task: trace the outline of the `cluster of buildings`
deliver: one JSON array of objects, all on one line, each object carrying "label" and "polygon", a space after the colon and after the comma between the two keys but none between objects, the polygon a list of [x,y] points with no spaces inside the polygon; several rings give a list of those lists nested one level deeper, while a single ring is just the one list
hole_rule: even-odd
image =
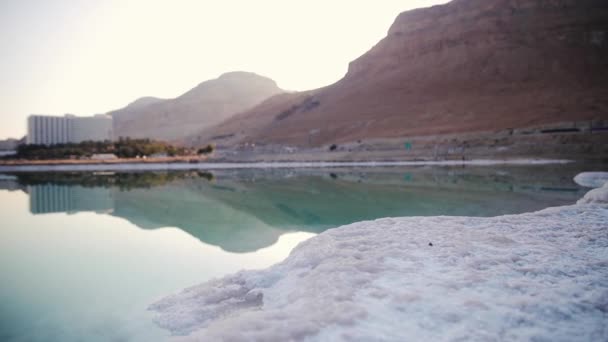
[{"label": "cluster of buildings", "polygon": [[103,114],[87,117],[80,117],[73,115],[67,114],[63,116],[32,115],[28,118],[27,125],[27,135],[26,144],[49,145],[71,143],[79,143],[85,141],[100,141],[113,140],[113,121],[111,116]]}]

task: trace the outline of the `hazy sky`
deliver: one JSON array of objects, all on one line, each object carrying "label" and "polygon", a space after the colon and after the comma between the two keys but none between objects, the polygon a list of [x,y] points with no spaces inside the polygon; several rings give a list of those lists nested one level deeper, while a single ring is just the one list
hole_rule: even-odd
[{"label": "hazy sky", "polygon": [[91,115],[120,108],[141,96],[176,97],[203,81],[217,77],[224,72],[241,70],[254,72],[274,79],[283,89],[304,90],[331,84],[343,76],[350,61],[364,53],[383,37],[398,14],[405,10],[448,2],[444,0],[227,0],[207,1],[203,0],[0,0],[0,138],[24,136],[25,120],[30,113]]}]

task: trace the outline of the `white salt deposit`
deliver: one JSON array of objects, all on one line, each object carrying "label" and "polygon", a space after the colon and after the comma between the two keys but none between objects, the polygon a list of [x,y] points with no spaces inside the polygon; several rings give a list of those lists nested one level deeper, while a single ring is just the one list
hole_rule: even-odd
[{"label": "white salt deposit", "polygon": [[576,203],[578,204],[587,204],[591,203],[608,204],[608,183],[605,183],[603,187],[592,190],[585,194],[585,196]]},{"label": "white salt deposit", "polygon": [[[390,218],[358,223],[327,231],[299,245],[284,262],[264,270],[242,272],[187,289],[180,293],[161,300],[150,307],[158,312],[157,323],[185,340],[270,341],[302,340],[319,341],[351,340],[356,341],[456,341],[527,340],[550,341],[608,341],[608,206],[601,195],[592,195],[582,204],[543,210],[535,213],[487,218],[459,217],[426,217]],[[596,193],[608,193],[606,187]]]},{"label": "white salt deposit", "polygon": [[574,179],[576,183],[584,187],[593,188],[597,188],[601,187],[608,182],[608,172],[585,172],[577,175]]}]

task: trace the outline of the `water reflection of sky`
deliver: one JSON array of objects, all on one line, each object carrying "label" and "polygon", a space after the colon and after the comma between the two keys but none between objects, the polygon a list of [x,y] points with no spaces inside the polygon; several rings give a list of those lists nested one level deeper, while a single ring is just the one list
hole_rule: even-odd
[{"label": "water reflection of sky", "polygon": [[102,175],[81,174],[0,176],[0,219],[0,271],[4,278],[0,290],[0,340],[20,339],[39,341],[109,340],[114,339],[143,340],[157,339],[167,334],[154,326],[145,308],[157,298],[209,279],[246,268],[263,268],[284,259],[296,244],[326,229],[357,221],[390,216],[433,215],[455,215],[486,216],[530,211],[546,207],[573,203],[584,191],[570,180],[581,168],[570,166],[556,170],[547,167],[494,169],[486,168],[434,168],[342,170],[338,169],[297,172],[293,170],[216,172],[212,175],[206,173]]}]

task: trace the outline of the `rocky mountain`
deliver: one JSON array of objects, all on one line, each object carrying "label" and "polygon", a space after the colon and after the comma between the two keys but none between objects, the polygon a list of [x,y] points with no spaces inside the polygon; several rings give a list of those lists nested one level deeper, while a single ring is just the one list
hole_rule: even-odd
[{"label": "rocky mountain", "polygon": [[165,100],[152,97],[146,97],[138,99],[124,108],[108,113],[114,117],[114,133],[116,137],[149,138],[164,140],[174,140],[199,131],[205,128],[218,123],[237,113],[253,106],[271,96],[283,92],[273,80],[252,73],[242,72],[231,72],[223,75],[216,79],[204,82],[177,98]]},{"label": "rocky mountain", "polygon": [[142,97],[127,105],[124,109],[129,110],[136,110],[152,104],[160,103],[161,102],[166,102],[167,100],[154,97]]},{"label": "rocky mountain", "polygon": [[312,146],[356,141],[360,139],[406,137],[493,131],[563,122],[577,122],[608,118],[608,2],[604,0],[454,0],[448,4],[410,11],[400,14],[383,40],[351,64],[345,77],[331,86],[307,92],[278,95],[211,128],[189,137],[186,142],[193,144],[212,141],[227,146],[246,143]]}]

